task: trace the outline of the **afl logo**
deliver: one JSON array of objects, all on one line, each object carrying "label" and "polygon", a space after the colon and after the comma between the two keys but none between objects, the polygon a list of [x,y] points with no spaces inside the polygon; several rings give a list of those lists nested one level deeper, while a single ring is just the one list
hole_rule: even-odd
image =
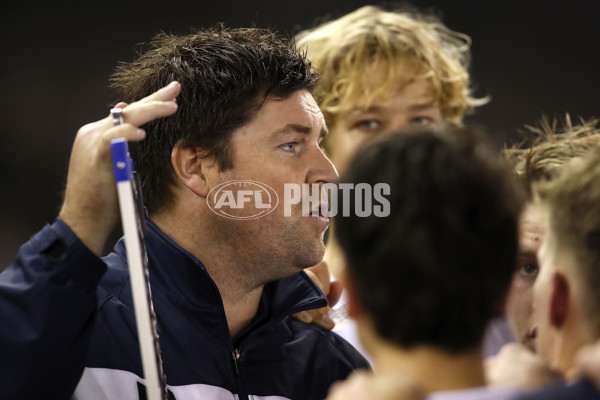
[{"label": "afl logo", "polygon": [[246,180],[235,180],[222,183],[216,186],[209,191],[207,198],[207,202],[210,209],[216,214],[223,217],[232,219],[245,220],[260,218],[272,213],[280,202],[277,194],[270,186],[256,181]]}]

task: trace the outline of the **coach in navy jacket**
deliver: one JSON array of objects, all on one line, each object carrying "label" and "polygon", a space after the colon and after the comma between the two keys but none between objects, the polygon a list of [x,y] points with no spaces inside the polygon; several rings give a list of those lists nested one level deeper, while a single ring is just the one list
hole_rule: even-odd
[{"label": "coach in navy jacket", "polygon": [[119,217],[109,152],[110,139],[122,137],[135,144],[131,149],[141,181],[150,221],[146,240],[151,282],[166,375],[171,397],[213,399],[324,399],[329,385],[368,363],[350,346],[332,332],[291,319],[289,314],[327,305],[323,295],[301,269],[317,264],[324,253],[323,234],[329,223],[317,198],[309,215],[303,214],[300,198],[288,203],[286,185],[323,184],[335,181],[337,173],[319,147],[327,131],[322,115],[311,94],[316,79],[306,59],[269,31],[257,29],[227,29],[220,26],[185,36],[161,34],[150,43],[150,49],[133,63],[120,65],[112,81],[121,92],[124,124],[113,128],[110,117],[82,127],[74,141],[61,216],[22,247],[14,264],[0,276],[0,399],[68,398],[73,392],[78,399],[145,398],[124,246],[121,241],[105,259],[97,257]]},{"label": "coach in navy jacket", "polygon": [[[158,316],[160,340],[169,390],[175,398],[233,398],[232,392],[242,397],[274,395],[291,399],[324,398],[331,382],[344,378],[352,369],[368,366],[356,350],[338,336],[315,325],[307,325],[288,316],[292,313],[326,306],[326,300],[306,274],[300,273],[265,285],[258,313],[249,326],[235,338],[230,337],[219,292],[200,261],[167,238],[154,224],[150,223],[146,240],[149,248],[150,272],[155,309]],[[52,399],[68,398],[81,376],[86,352],[85,371],[75,394],[80,399],[137,399],[143,389],[141,364],[123,241],[118,242],[114,253],[103,259],[109,267],[98,287],[97,303],[93,289],[107,266],[76,239],[65,223],[59,219],[51,226],[47,226],[22,248],[15,263],[0,276],[2,318],[10,312],[19,317],[9,329],[3,329],[0,392],[2,399],[37,398],[41,396]],[[18,310],[10,310],[7,305],[33,311],[27,321]],[[7,359],[20,360],[13,366],[4,364]],[[69,242],[71,246],[56,250],[64,245],[59,236]],[[58,259],[53,255],[59,251],[64,251]],[[234,360],[233,353],[239,354],[239,360]]]}]

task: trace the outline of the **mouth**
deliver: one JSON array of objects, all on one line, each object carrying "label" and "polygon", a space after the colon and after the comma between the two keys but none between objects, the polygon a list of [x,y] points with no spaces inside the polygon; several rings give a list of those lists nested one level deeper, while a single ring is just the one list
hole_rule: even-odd
[{"label": "mouth", "polygon": [[308,216],[309,217],[314,218],[320,220],[320,221],[328,224],[330,219],[326,216],[327,204],[322,203],[314,208],[313,208]]}]

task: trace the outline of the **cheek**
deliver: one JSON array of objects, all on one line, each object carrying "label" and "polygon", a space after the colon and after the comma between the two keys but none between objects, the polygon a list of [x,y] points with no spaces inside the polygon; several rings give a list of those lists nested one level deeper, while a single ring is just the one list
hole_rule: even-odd
[{"label": "cheek", "polygon": [[545,299],[546,297],[546,289],[544,284],[543,277],[538,277],[538,281],[536,283],[533,287],[532,294],[532,301],[533,317],[534,323],[538,326],[544,325],[545,321],[546,310],[547,308]]},{"label": "cheek", "polygon": [[533,289],[534,283],[533,279],[525,277],[515,274],[511,284],[509,295],[509,303],[514,303],[518,307],[524,308],[525,307],[531,307],[533,299]]},{"label": "cheek", "polygon": [[217,184],[224,184],[224,183],[233,181],[238,180],[244,180],[248,179],[246,175],[245,174],[241,174],[239,170],[237,169],[233,169],[231,170],[223,171],[219,172]]},{"label": "cheek", "polygon": [[524,283],[522,279],[516,277],[513,281],[507,303],[507,314],[511,327],[517,336],[525,335],[531,327],[532,309],[532,286]]},{"label": "cheek", "polygon": [[544,324],[543,321],[538,321],[539,318],[536,318],[537,310],[534,314],[534,320],[536,324],[537,329],[537,333],[535,341],[536,347],[536,351],[547,364],[551,365],[553,360],[551,356],[552,354],[553,341],[551,332],[549,326]]}]

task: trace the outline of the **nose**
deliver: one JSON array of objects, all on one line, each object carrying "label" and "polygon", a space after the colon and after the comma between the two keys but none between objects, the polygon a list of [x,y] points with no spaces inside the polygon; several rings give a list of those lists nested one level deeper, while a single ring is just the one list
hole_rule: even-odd
[{"label": "nose", "polygon": [[313,156],[309,159],[310,165],[306,179],[308,183],[334,183],[338,181],[339,175],[334,165],[324,153],[320,147],[316,146],[312,152]]}]

